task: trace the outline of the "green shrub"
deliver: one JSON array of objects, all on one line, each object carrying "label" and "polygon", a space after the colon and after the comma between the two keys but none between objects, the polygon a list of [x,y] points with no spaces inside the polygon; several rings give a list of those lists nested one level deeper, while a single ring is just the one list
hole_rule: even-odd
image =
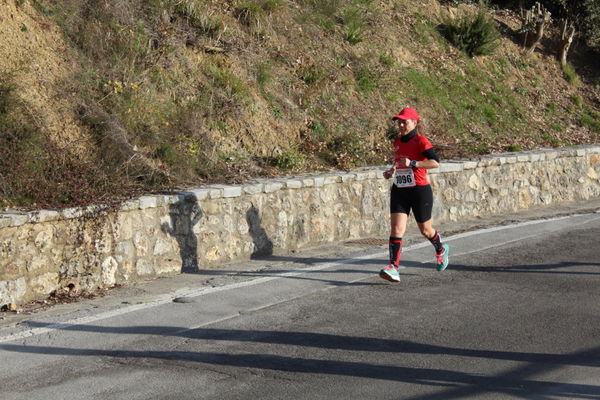
[{"label": "green shrub", "polygon": [[549,114],[555,114],[557,110],[557,104],[553,102],[551,102],[546,105],[545,112]]},{"label": "green shrub", "polygon": [[265,13],[261,5],[255,2],[244,2],[242,3],[238,3],[235,8],[235,15],[238,20],[244,25],[249,26],[255,26],[259,24],[263,17]]},{"label": "green shrub", "polygon": [[580,119],[580,123],[595,133],[600,135],[600,112],[595,112],[591,111],[593,112],[583,114]]},{"label": "green shrub", "polygon": [[584,106],[584,99],[579,95],[575,95],[571,97],[571,100],[576,107],[580,108]]},{"label": "green shrub", "polygon": [[306,161],[306,156],[299,151],[297,147],[293,146],[286,150],[280,155],[274,158],[273,163],[278,168],[286,170],[292,170],[297,169],[303,167]]},{"label": "green shrub", "polygon": [[391,54],[387,53],[381,53],[379,57],[379,62],[384,66],[388,68],[390,68],[394,66],[394,60]]},{"label": "green shrub", "polygon": [[310,85],[315,83],[324,78],[325,74],[320,68],[314,65],[309,66],[305,67],[300,70],[300,77],[306,84]]},{"label": "green shrub", "polygon": [[262,63],[257,66],[256,71],[256,75],[257,83],[261,91],[264,91],[265,89],[266,84],[271,80],[271,66],[268,62],[266,63]]},{"label": "green shrub", "polygon": [[359,7],[353,6],[344,11],[342,19],[344,24],[346,28],[346,39],[349,43],[354,44],[361,43],[364,39],[364,32],[366,24],[365,17],[363,11]]},{"label": "green shrub", "polygon": [[571,63],[567,63],[562,69],[566,80],[572,85],[576,87],[580,86],[581,85],[581,81],[574,67]]},{"label": "green shrub", "polygon": [[356,76],[357,83],[358,89],[361,93],[365,94],[376,89],[378,86],[376,79],[375,73],[371,69],[367,68],[362,68],[357,71]]},{"label": "green shrub", "polygon": [[236,18],[243,24],[247,26],[255,26],[259,25],[265,16],[275,11],[281,7],[281,0],[262,0],[258,1],[245,1],[236,3],[235,10],[234,10]]},{"label": "green shrub", "polygon": [[482,7],[475,13],[465,12],[454,19],[447,16],[444,23],[440,28],[443,35],[456,47],[463,51],[471,58],[476,56],[492,54],[499,44],[498,40],[500,36],[493,19],[487,16],[484,8]]}]

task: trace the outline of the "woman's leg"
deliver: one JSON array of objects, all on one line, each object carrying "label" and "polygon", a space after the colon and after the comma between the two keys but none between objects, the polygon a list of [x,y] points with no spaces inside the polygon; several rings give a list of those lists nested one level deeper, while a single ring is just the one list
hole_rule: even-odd
[{"label": "woman's leg", "polygon": [[402,246],[402,238],[406,230],[408,215],[403,213],[391,213],[391,231],[389,241],[389,247],[390,265],[397,267],[399,266],[401,254]]},{"label": "woman's leg", "polygon": [[436,232],[436,231],[433,227],[432,223],[432,219],[430,219],[424,222],[417,222],[417,224],[419,228],[422,235],[426,238],[430,240],[435,236]]},{"label": "woman's leg", "polygon": [[391,213],[391,236],[396,237],[402,238],[406,230],[408,215],[404,213]]},{"label": "woman's leg", "polygon": [[416,222],[421,232],[421,234],[429,240],[435,248],[437,260],[437,270],[442,271],[447,267],[448,263],[449,253],[449,245],[441,243],[441,238],[438,232],[433,228],[431,219],[424,222]]}]

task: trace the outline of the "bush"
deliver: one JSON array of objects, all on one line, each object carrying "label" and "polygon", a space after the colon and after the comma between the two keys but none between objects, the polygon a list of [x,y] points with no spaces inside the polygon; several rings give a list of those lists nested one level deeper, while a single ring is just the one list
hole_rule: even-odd
[{"label": "bush", "polygon": [[571,63],[567,63],[562,69],[566,80],[573,86],[577,87],[581,85],[581,81],[574,67]]},{"label": "bush", "polygon": [[482,6],[477,13],[465,12],[454,19],[448,16],[441,27],[441,32],[451,44],[465,52],[468,56],[472,58],[476,56],[492,54],[499,44],[498,40],[500,36],[493,19],[487,16],[484,8]]},{"label": "bush", "polygon": [[593,112],[583,114],[580,119],[581,124],[597,134],[600,135],[600,113],[592,111]]},{"label": "bush", "polygon": [[306,161],[306,156],[300,152],[297,147],[293,146],[286,150],[280,155],[274,158],[273,163],[278,168],[285,170],[292,170],[296,169],[301,168],[305,165]]}]

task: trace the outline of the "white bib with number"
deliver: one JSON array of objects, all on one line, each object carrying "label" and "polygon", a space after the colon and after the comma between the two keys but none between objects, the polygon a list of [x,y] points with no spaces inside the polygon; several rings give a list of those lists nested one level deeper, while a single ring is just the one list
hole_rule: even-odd
[{"label": "white bib with number", "polygon": [[397,169],[395,173],[394,185],[399,188],[412,187],[416,186],[415,180],[414,173],[413,169],[409,168],[404,168],[402,169]]}]

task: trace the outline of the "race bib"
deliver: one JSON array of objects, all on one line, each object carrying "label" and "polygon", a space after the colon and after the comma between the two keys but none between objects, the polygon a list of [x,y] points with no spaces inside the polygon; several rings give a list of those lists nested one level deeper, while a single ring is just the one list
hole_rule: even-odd
[{"label": "race bib", "polygon": [[401,188],[412,187],[416,186],[415,182],[414,173],[413,169],[409,168],[404,169],[397,169],[395,175],[394,186]]}]

